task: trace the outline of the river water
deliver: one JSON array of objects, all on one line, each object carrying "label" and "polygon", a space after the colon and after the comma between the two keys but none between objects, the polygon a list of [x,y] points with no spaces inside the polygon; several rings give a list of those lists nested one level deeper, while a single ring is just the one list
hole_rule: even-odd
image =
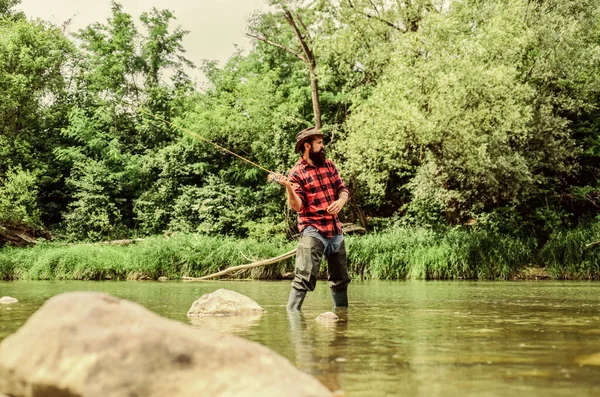
[{"label": "river water", "polygon": [[[316,290],[307,296],[301,316],[288,316],[285,309],[290,282],[234,281],[192,283],[178,282],[136,282],[20,281],[0,284],[0,296],[15,296],[20,303],[0,307],[0,341],[20,327],[50,296],[69,291],[101,291],[134,301],[165,317],[197,327],[206,327],[233,334],[264,344],[287,358],[302,370],[315,376],[329,388],[346,396],[544,396],[600,396],[600,283],[586,282],[434,282],[416,281],[394,282],[372,281],[350,283],[350,310],[340,315],[343,321],[330,325],[322,325],[314,320],[318,314],[331,310],[331,300],[326,282],[320,281]],[[188,319],[186,313],[194,300],[219,288],[235,290],[254,299],[268,312],[261,317]]]}]

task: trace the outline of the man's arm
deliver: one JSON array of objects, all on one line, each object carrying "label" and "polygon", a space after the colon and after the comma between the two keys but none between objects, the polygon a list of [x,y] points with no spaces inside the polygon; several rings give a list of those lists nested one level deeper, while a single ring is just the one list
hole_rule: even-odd
[{"label": "man's arm", "polygon": [[347,202],[349,198],[349,192],[338,173],[337,169],[332,163],[333,173],[333,182],[336,188],[337,192],[338,199],[329,205],[327,209],[327,213],[335,215],[338,214]]},{"label": "man's arm", "polygon": [[287,197],[288,202],[290,206],[294,211],[299,212],[301,212],[300,211],[302,207],[302,201],[298,195],[296,193],[294,187],[293,187],[291,182],[286,178],[287,184],[283,185],[286,187]]},{"label": "man's arm", "polygon": [[349,191],[345,190],[339,194],[339,198],[328,206],[327,211],[330,215],[331,214],[335,215],[339,213],[348,200],[349,196],[348,192]]},{"label": "man's arm", "polygon": [[288,203],[293,210],[300,213],[302,206],[302,200],[295,191],[295,189],[291,181],[286,177],[278,173],[278,182],[286,188],[287,198]]}]

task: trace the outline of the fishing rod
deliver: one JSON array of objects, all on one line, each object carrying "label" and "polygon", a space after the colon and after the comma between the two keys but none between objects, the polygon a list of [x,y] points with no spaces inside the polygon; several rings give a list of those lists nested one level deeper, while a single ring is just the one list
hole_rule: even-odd
[{"label": "fishing rod", "polygon": [[[260,169],[268,173],[268,181],[272,183],[279,183],[281,179],[286,177],[281,173],[276,173],[232,151],[217,144],[195,132],[171,122],[159,116],[140,108],[136,108],[132,105],[121,101],[123,103],[155,119],[184,132],[191,136],[201,140],[250,164],[255,167]],[[335,217],[335,214],[331,215]]]},{"label": "fishing rod", "polygon": [[[151,117],[168,125],[178,129],[186,133],[190,136],[194,137],[215,147],[240,159],[250,164],[255,167],[260,169],[268,173],[268,181],[274,183],[278,183],[283,175],[274,172],[232,151],[224,147],[223,147],[199,134],[192,131],[184,127],[182,127],[163,118],[145,110],[141,108],[137,108],[137,110]],[[132,104],[126,104],[132,107],[133,108]]]}]

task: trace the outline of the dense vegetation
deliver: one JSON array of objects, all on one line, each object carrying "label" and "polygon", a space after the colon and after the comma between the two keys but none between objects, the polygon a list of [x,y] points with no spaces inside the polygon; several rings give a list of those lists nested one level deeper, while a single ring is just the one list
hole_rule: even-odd
[{"label": "dense vegetation", "polygon": [[[113,1],[111,19],[93,24],[69,38],[61,28],[16,12],[19,0],[0,1],[0,235],[3,242],[42,236],[67,241],[93,241],[176,232],[203,235],[209,240],[248,238],[271,247],[294,235],[294,214],[287,208],[281,187],[266,183],[266,174],[148,115],[153,114],[195,132],[274,171],[288,171],[298,158],[293,152],[295,132],[317,122],[311,93],[318,92],[319,118],[328,137],[328,150],[353,193],[343,215],[345,220],[388,232],[353,241],[350,252],[355,274],[383,278],[417,277],[440,278],[507,277],[526,262],[547,265],[555,277],[599,277],[596,248],[584,246],[600,239],[597,211],[600,206],[600,0],[356,0],[296,2],[273,0],[273,12],[252,17],[247,27],[256,44],[248,54],[235,53],[222,68],[209,60],[201,66],[209,85],[200,91],[185,73],[192,67],[181,44],[184,35],[171,11],[153,9],[136,19]],[[12,278],[10,265],[13,252],[1,254],[5,278]],[[367,246],[384,254],[364,268]],[[202,266],[184,260],[188,275],[197,274]],[[50,270],[27,269],[30,278]],[[127,277],[130,271],[118,271],[113,277]],[[44,246],[28,252],[42,253]]]},{"label": "dense vegetation", "polygon": [[[586,248],[583,242],[600,231],[589,228],[559,233],[539,252],[534,238],[516,238],[486,231],[462,231],[456,230],[437,232],[427,228],[395,228],[362,236],[347,236],[350,274],[356,279],[503,279],[539,278],[572,279],[600,279],[600,250]],[[32,248],[5,248],[0,251],[0,280],[28,279],[33,280],[59,279],[92,280],[157,279],[162,276],[171,279],[202,276],[259,259],[275,257],[294,248],[294,242],[284,239],[262,240],[180,233],[167,237],[150,237],[130,245],[41,243]],[[235,277],[250,277],[262,279],[277,279],[290,275],[294,268],[293,258],[279,263],[231,274]],[[532,267],[531,263],[543,263],[547,268]]]}]

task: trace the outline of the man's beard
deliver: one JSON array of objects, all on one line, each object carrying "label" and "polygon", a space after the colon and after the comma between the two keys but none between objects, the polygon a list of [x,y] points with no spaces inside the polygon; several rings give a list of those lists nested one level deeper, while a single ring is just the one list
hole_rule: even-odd
[{"label": "man's beard", "polygon": [[320,166],[323,165],[326,159],[326,152],[324,148],[317,152],[315,152],[311,150],[309,153],[309,157],[316,166]]}]

